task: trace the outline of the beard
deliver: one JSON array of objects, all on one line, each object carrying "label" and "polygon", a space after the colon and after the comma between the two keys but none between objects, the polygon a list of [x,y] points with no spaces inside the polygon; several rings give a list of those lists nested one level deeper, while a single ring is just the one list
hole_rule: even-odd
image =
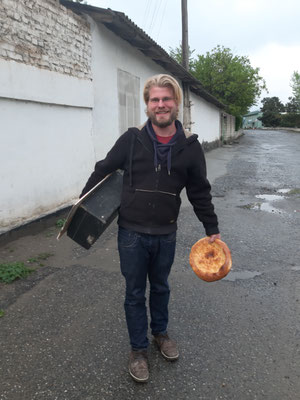
[{"label": "beard", "polygon": [[149,118],[153,125],[154,125],[161,128],[165,128],[171,125],[176,119],[178,114],[176,109],[172,109],[170,112],[169,117],[168,119],[159,120],[158,121],[157,116],[154,112],[148,111],[147,110],[147,114]]}]

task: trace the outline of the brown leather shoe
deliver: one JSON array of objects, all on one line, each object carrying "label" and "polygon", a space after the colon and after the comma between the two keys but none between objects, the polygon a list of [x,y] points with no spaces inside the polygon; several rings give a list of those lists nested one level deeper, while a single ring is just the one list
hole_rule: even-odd
[{"label": "brown leather shoe", "polygon": [[148,362],[147,350],[139,350],[137,351],[131,351],[130,355],[129,366],[129,372],[132,378],[137,382],[143,383],[148,381],[149,377]]},{"label": "brown leather shoe", "polygon": [[174,361],[178,359],[179,355],[176,342],[175,341],[170,339],[167,333],[166,334],[162,334],[154,335],[154,340],[156,343],[161,353],[166,360],[170,361]]}]

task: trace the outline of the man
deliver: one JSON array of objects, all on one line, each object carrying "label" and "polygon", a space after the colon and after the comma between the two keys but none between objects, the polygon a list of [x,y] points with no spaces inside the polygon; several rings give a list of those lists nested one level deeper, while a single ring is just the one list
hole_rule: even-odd
[{"label": "man", "polygon": [[124,170],[123,187],[118,223],[119,227],[118,242],[121,270],[126,282],[126,293],[124,306],[131,347],[129,366],[130,375],[136,382],[146,382],[149,377],[147,354],[148,341],[147,334],[148,326],[145,293],[148,276],[150,284],[149,306],[151,319],[150,328],[155,342],[164,358],[171,361],[178,359],[179,355],[176,342],[169,338],[167,331],[168,319],[168,305],[170,292],[168,278],[174,258],[176,239],[177,219],[181,202],[180,193],[185,186],[190,201],[198,218],[202,222],[211,242],[220,237],[217,219],[211,200],[210,185],[206,177],[206,167],[204,155],[196,135],[186,134],[177,118],[182,96],[180,86],[174,78],[168,75],[160,74],[147,79],[144,89],[144,98],[147,108],[148,121],[141,129],[131,128],[120,137],[107,155],[105,159],[96,163],[95,169],[82,192],[81,197],[108,174],[118,169]]}]

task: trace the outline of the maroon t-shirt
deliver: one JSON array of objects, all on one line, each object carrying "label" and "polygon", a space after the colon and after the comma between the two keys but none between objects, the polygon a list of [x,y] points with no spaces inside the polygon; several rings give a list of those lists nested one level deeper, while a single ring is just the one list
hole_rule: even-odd
[{"label": "maroon t-shirt", "polygon": [[166,136],[160,136],[156,134],[156,136],[159,142],[164,143],[162,144],[167,144],[172,138],[175,135],[164,137]]}]

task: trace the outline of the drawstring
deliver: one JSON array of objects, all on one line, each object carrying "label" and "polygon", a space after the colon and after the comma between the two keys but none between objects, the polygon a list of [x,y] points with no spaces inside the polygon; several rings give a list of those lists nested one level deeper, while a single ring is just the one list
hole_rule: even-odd
[{"label": "drawstring", "polygon": [[135,133],[133,133],[131,139],[130,147],[129,158],[129,184],[131,188],[132,186],[132,170],[133,156],[135,140],[136,136]]},{"label": "drawstring", "polygon": [[167,161],[167,165],[168,175],[172,174],[171,173],[171,163],[172,147],[176,144],[176,140],[178,135],[178,130],[172,138],[169,143],[165,144],[158,141],[150,121],[149,119],[146,125],[146,129],[149,135],[152,140],[154,152],[154,167],[156,172],[158,171],[160,163],[166,160]]},{"label": "drawstring", "polygon": [[172,174],[171,173],[171,157],[172,147],[170,147],[167,157],[167,163],[168,175]]}]

